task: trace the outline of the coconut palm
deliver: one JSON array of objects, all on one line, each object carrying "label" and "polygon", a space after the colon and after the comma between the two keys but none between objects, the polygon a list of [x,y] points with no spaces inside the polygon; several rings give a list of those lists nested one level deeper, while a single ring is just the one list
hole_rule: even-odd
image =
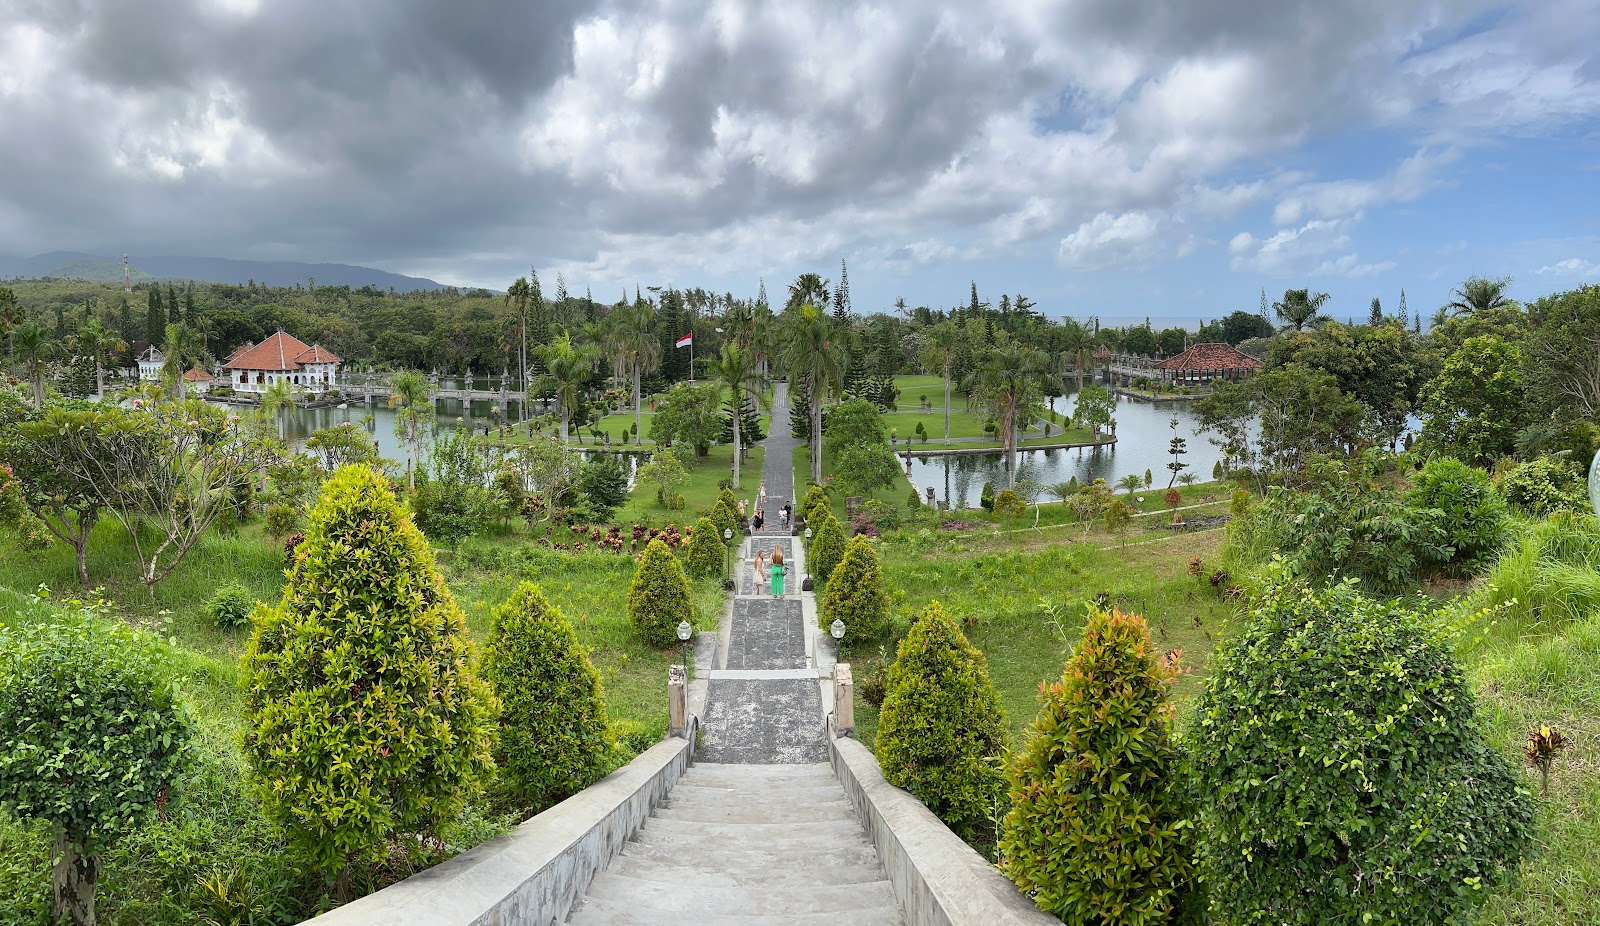
[{"label": "coconut palm", "polygon": [[918,346],[922,361],[927,368],[938,370],[944,382],[944,397],[945,441],[948,445],[950,437],[951,376],[962,338],[961,332],[953,322],[945,321],[925,329],[918,338]]},{"label": "coconut palm", "polygon": [[1514,305],[1515,301],[1504,295],[1512,280],[1509,276],[1493,280],[1473,275],[1451,293],[1455,298],[1443,307],[1447,316],[1470,315]]},{"label": "coconut palm", "polygon": [[1135,474],[1130,474],[1123,477],[1118,483],[1119,487],[1125,489],[1128,493],[1130,500],[1144,485],[1143,479],[1139,476]]},{"label": "coconut palm", "polygon": [[1330,296],[1326,293],[1311,294],[1308,289],[1286,291],[1282,301],[1274,303],[1274,309],[1279,318],[1285,322],[1285,330],[1291,328],[1296,331],[1301,331],[1308,327],[1315,327],[1326,321],[1326,317],[1320,314],[1320,310]]},{"label": "coconut palm", "polygon": [[299,405],[300,391],[287,381],[279,380],[270,385],[262,394],[260,402],[260,410],[263,415],[270,416],[274,419],[280,441],[284,440],[286,432],[283,411],[292,411]]},{"label": "coconut palm", "polygon": [[642,377],[656,370],[661,362],[662,350],[660,341],[651,330],[655,310],[647,303],[640,303],[621,307],[616,313],[618,342],[627,369],[632,378],[632,398],[636,413],[635,432],[636,444],[641,440],[642,402],[641,387]]},{"label": "coconut palm", "polygon": [[527,366],[526,350],[527,344],[527,310],[532,294],[530,285],[526,277],[518,277],[507,289],[506,304],[515,306],[518,318],[518,332],[517,355],[520,376],[526,386]]},{"label": "coconut palm", "polygon": [[563,444],[569,440],[569,422],[582,397],[584,388],[593,373],[596,354],[587,346],[575,346],[567,335],[563,335],[556,340],[536,347],[534,351],[535,358],[544,365],[554,385],[560,413],[559,438]]},{"label": "coconut palm", "polygon": [[741,486],[741,464],[742,448],[741,419],[747,397],[763,395],[766,379],[760,374],[754,351],[731,343],[724,343],[718,356],[707,364],[708,377],[729,391],[732,406],[733,450],[732,488],[737,491]]},{"label": "coconut palm", "polygon": [[787,327],[787,334],[780,365],[792,381],[804,384],[809,397],[811,414],[810,445],[813,482],[821,484],[822,423],[820,418],[827,391],[841,388],[848,357],[847,332],[840,330],[830,317],[808,302],[800,306],[792,315]]},{"label": "coconut palm", "polygon": [[45,396],[44,376],[49,365],[62,357],[64,352],[61,345],[51,338],[47,330],[37,322],[28,321],[14,327],[11,332],[11,351],[24,366],[33,389],[35,407],[43,407]]},{"label": "coconut palm", "polygon": [[1084,384],[1084,373],[1087,366],[1089,352],[1094,345],[1093,335],[1088,328],[1074,319],[1063,319],[1059,335],[1061,347],[1066,355],[1072,361],[1076,375],[1076,383],[1078,391],[1082,391]]},{"label": "coconut palm", "polygon": [[416,453],[435,416],[431,401],[433,389],[431,381],[419,371],[400,370],[389,377],[389,406],[398,408],[395,424],[395,434],[407,447],[407,480],[409,488],[414,489],[414,473]]},{"label": "coconut palm", "polygon": [[1053,374],[1048,354],[1039,349],[1023,345],[990,348],[982,357],[973,375],[973,386],[994,414],[1002,441],[1008,475],[1008,484],[1014,485],[1016,480],[1016,458],[1018,425],[1039,392],[1045,379]]},{"label": "coconut palm", "polygon": [[92,358],[95,367],[96,393],[97,398],[104,399],[103,373],[104,361],[107,356],[126,349],[126,344],[99,320],[95,319],[90,322],[73,337],[73,348],[79,355]]},{"label": "coconut palm", "polygon": [[162,346],[163,363],[162,374],[175,382],[175,394],[179,401],[186,399],[186,392],[184,375],[193,367],[201,363],[205,356],[204,348],[195,332],[182,322],[166,325],[164,342]]},{"label": "coconut palm", "polygon": [[829,300],[829,281],[822,278],[817,274],[808,272],[799,275],[789,287],[789,298],[786,304],[786,311],[795,310],[809,304],[814,307],[827,305]]}]

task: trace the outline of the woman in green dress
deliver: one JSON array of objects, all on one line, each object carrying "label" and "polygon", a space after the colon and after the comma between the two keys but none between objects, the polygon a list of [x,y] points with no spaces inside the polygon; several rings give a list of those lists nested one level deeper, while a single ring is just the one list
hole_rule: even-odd
[{"label": "woman in green dress", "polygon": [[774,545],[771,554],[770,564],[771,562],[770,585],[773,597],[784,597],[784,557],[780,546]]}]

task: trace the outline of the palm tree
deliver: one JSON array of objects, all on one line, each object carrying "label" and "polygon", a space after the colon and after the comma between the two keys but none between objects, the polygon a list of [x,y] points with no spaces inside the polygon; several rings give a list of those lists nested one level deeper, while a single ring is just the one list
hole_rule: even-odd
[{"label": "palm tree", "polygon": [[789,285],[789,297],[785,311],[795,310],[807,305],[814,307],[827,305],[829,298],[829,281],[822,278],[817,274],[808,272],[800,274],[794,283]]},{"label": "palm tree", "polygon": [[162,347],[163,361],[162,374],[175,380],[175,394],[180,402],[186,398],[184,374],[201,362],[205,354],[204,349],[194,331],[182,322],[166,325],[164,342]]},{"label": "palm tree", "polygon": [[522,384],[526,389],[527,366],[526,357],[527,335],[527,310],[531,297],[531,287],[526,277],[519,277],[508,287],[506,299],[507,304],[516,306],[519,321],[517,354],[519,367],[519,376],[522,380]]},{"label": "palm tree", "polygon": [[1084,385],[1084,373],[1087,365],[1088,353],[1094,342],[1093,336],[1087,327],[1075,320],[1069,318],[1063,320],[1059,338],[1065,353],[1072,358],[1076,376],[1077,390],[1081,392]]},{"label": "palm tree", "polygon": [[395,434],[407,447],[407,473],[408,487],[414,490],[414,466],[416,454],[426,430],[434,415],[431,399],[433,389],[431,381],[419,371],[401,370],[391,375],[389,383],[390,391],[389,403],[391,407],[399,406],[395,423]]},{"label": "palm tree", "polygon": [[759,373],[754,351],[731,343],[724,343],[719,356],[707,364],[709,378],[727,388],[730,393],[733,411],[733,454],[732,489],[740,489],[741,460],[742,450],[741,419],[747,396],[752,393],[758,396],[762,394],[765,386],[765,377]]},{"label": "palm tree", "polygon": [[944,394],[945,444],[949,443],[950,433],[951,377],[962,334],[953,322],[945,321],[924,330],[919,338],[919,349],[924,363],[931,369],[938,369],[944,384]]},{"label": "palm tree", "polygon": [[567,335],[562,335],[558,340],[534,347],[535,358],[542,363],[553,381],[560,410],[560,442],[567,443],[569,436],[569,421],[582,396],[584,387],[592,375],[596,356],[588,346],[575,346]]},{"label": "palm tree", "polygon": [[271,384],[262,395],[260,402],[261,414],[274,417],[280,441],[285,439],[285,427],[282,413],[284,410],[293,411],[298,405],[300,393],[290,382],[280,380]]},{"label": "palm tree", "polygon": [[635,433],[636,444],[641,441],[642,402],[641,387],[642,377],[654,371],[660,364],[662,351],[660,340],[651,330],[655,310],[647,303],[641,302],[620,308],[617,315],[617,327],[618,343],[627,368],[632,378],[632,397],[636,412]]},{"label": "palm tree", "polygon": [[827,390],[841,388],[848,356],[846,340],[840,335],[830,317],[808,302],[798,307],[788,326],[788,335],[780,365],[791,379],[804,385],[809,396],[811,417],[810,444],[813,483],[821,483],[822,424],[821,415]]},{"label": "palm tree", "polygon": [[1130,474],[1123,477],[1118,483],[1119,487],[1125,489],[1128,493],[1130,500],[1144,484],[1142,478],[1136,474]]},{"label": "palm tree", "polygon": [[48,366],[63,355],[62,345],[51,339],[46,329],[37,322],[29,321],[16,326],[11,332],[11,351],[25,366],[32,386],[35,406],[42,407],[45,398],[44,375]]},{"label": "palm tree", "polygon": [[1017,428],[1019,421],[1033,401],[1044,380],[1052,374],[1050,359],[1044,351],[1023,345],[991,348],[987,351],[974,372],[974,385],[997,419],[1008,472],[1008,484],[1014,485],[1016,481]]},{"label": "palm tree", "polygon": [[1328,319],[1320,314],[1320,310],[1330,296],[1326,293],[1311,294],[1308,289],[1286,291],[1282,301],[1274,303],[1274,310],[1279,317],[1285,321],[1285,330],[1291,328],[1296,331],[1301,331],[1308,327],[1316,327]]},{"label": "palm tree", "polygon": [[104,399],[103,370],[103,361],[107,355],[127,349],[125,343],[99,320],[95,319],[91,321],[73,337],[73,347],[80,355],[91,357],[95,365],[96,393],[97,398]]},{"label": "palm tree", "polygon": [[1452,293],[1456,298],[1443,307],[1447,315],[1470,315],[1514,305],[1515,301],[1504,295],[1512,280],[1509,276],[1491,280],[1474,274]]}]

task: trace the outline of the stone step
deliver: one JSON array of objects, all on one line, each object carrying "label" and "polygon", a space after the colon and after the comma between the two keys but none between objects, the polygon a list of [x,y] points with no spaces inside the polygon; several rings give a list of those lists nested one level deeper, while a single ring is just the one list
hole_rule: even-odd
[{"label": "stone step", "polygon": [[744,888],[757,881],[764,887],[798,888],[807,886],[869,884],[884,880],[884,874],[874,858],[869,864],[859,864],[852,855],[848,864],[813,860],[804,865],[787,859],[763,860],[764,864],[714,869],[698,858],[694,865],[666,864],[625,855],[617,857],[607,868],[605,874],[633,879],[671,884],[693,884],[704,890],[719,890]]},{"label": "stone step", "polygon": [[815,801],[828,801],[843,796],[840,785],[832,780],[813,782],[803,779],[793,782],[738,784],[710,784],[678,782],[668,796],[674,806],[679,802],[713,801],[723,803],[760,801],[790,801],[803,803]]},{"label": "stone step", "polygon": [[836,784],[837,780],[829,763],[774,764],[712,764],[698,763],[687,768],[679,780],[683,784],[728,783],[739,785],[750,783],[757,784],[769,782],[811,780]]},{"label": "stone step", "polygon": [[675,845],[691,850],[699,846],[714,844],[739,844],[753,846],[767,846],[775,849],[793,846],[805,847],[835,845],[845,840],[855,845],[866,838],[860,823],[853,819],[774,824],[770,823],[720,823],[666,819],[653,816],[648,819],[635,838],[639,843],[657,845]]},{"label": "stone step", "polygon": [[669,799],[666,805],[658,808],[653,816],[664,821],[740,824],[786,824],[838,820],[857,822],[853,807],[841,794],[833,800],[820,802],[797,802],[775,801],[766,803],[743,801],[721,803],[692,801],[680,803]]},{"label": "stone step", "polygon": [[688,921],[682,913],[658,911],[636,907],[626,902],[616,903],[585,898],[567,921],[575,926],[683,926],[687,921],[699,926],[903,926],[905,919],[898,905],[890,905],[841,913],[801,913],[777,915],[699,915]]},{"label": "stone step", "polygon": [[608,871],[597,876],[585,895],[588,900],[605,901],[676,914],[698,921],[701,916],[755,916],[809,913],[841,913],[896,904],[892,889],[886,880],[852,884],[828,884],[774,885],[765,883],[759,872],[752,874],[744,885],[730,888],[711,888],[694,880],[676,883],[652,881],[618,875]]},{"label": "stone step", "polygon": [[792,845],[777,849],[763,846],[737,845],[704,845],[687,854],[680,846],[628,842],[608,870],[648,879],[673,879],[679,871],[690,872],[714,887],[738,872],[751,869],[764,870],[775,880],[817,881],[827,883],[851,883],[881,879],[883,874],[875,848],[864,838],[856,842],[840,840],[813,847]]}]

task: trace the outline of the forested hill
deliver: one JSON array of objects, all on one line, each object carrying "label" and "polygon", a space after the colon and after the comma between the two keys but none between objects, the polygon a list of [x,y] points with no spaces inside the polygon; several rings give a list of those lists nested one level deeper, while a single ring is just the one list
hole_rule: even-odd
[{"label": "forested hill", "polygon": [[[319,285],[338,285],[358,288],[369,286],[403,292],[442,290],[445,286],[433,280],[397,274],[371,268],[344,264],[279,261],[236,260],[210,257],[140,256],[133,259],[130,275],[132,282],[148,282],[155,279],[245,284],[251,281],[270,286],[307,285],[313,277]],[[120,282],[124,275],[120,256],[109,257],[73,252],[51,252],[28,258],[11,258],[0,256],[0,278],[20,277],[30,279],[54,278],[104,282]]]}]

